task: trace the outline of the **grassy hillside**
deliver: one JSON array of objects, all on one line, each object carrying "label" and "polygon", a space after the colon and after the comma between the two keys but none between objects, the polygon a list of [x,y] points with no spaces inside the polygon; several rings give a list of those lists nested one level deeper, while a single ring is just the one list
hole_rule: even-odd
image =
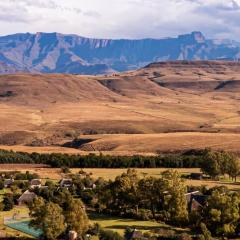
[{"label": "grassy hillside", "polygon": [[[240,89],[240,64],[231,62],[176,62],[152,64],[141,70],[106,76],[87,76],[54,74],[46,75],[35,75],[21,74],[0,76],[0,145],[24,145],[41,147],[61,145],[78,137],[92,141],[75,147],[85,151],[136,152],[176,151],[184,149],[207,147],[237,151],[240,145],[239,141],[240,125],[239,93]],[[227,140],[223,145],[223,139]]]}]

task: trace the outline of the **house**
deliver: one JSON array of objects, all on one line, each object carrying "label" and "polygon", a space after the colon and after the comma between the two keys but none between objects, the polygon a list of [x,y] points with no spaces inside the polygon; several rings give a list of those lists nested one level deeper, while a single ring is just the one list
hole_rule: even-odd
[{"label": "house", "polygon": [[7,188],[11,186],[14,182],[14,179],[5,179],[4,182],[4,187]]},{"label": "house", "polygon": [[30,182],[30,187],[32,188],[36,188],[36,187],[40,188],[42,186],[42,182],[41,179],[32,179]]},{"label": "house", "polygon": [[35,193],[28,190],[26,190],[19,198],[17,201],[18,201],[18,205],[22,205],[31,203],[34,199],[36,196],[36,194]]},{"label": "house", "polygon": [[145,239],[142,232],[138,231],[135,229],[134,230],[130,232],[127,234],[126,235],[125,240],[132,240],[137,239],[135,240],[140,239]]},{"label": "house", "polygon": [[202,180],[203,178],[203,174],[201,173],[191,173],[190,175],[190,179],[197,180]]},{"label": "house", "polygon": [[198,191],[194,191],[196,192],[192,192],[185,194],[187,200],[188,206],[188,208],[190,212],[197,211],[204,207],[206,203],[207,197],[208,196],[204,195]]},{"label": "house", "polygon": [[73,179],[62,179],[60,182],[60,187],[63,187],[68,188],[72,186],[73,185],[72,180]]},{"label": "house", "polygon": [[90,187],[86,187],[84,186],[83,190],[87,191],[88,190],[92,190],[96,189],[97,186],[95,186],[97,185],[93,183]]}]

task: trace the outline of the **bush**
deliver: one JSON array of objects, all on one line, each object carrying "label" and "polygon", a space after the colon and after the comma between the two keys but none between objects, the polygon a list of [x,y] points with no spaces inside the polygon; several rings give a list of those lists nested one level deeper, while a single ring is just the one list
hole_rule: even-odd
[{"label": "bush", "polygon": [[111,230],[104,231],[106,230],[101,230],[99,236],[99,240],[124,240],[124,238],[116,232],[110,231]]},{"label": "bush", "polygon": [[13,209],[14,205],[14,200],[12,195],[8,194],[9,195],[5,195],[3,199],[3,206],[4,204],[3,210],[5,211],[9,211]]},{"label": "bush", "polygon": [[149,220],[153,218],[151,211],[146,209],[140,209],[138,213],[137,218],[140,220],[144,220],[145,221]]},{"label": "bush", "polygon": [[4,181],[2,180],[0,180],[0,190],[4,189]]}]

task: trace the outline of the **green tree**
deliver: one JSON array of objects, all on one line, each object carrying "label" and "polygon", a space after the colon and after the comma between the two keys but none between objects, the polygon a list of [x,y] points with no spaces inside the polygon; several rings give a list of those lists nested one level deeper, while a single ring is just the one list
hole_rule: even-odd
[{"label": "green tree", "polygon": [[136,214],[138,214],[139,198],[138,187],[138,183],[139,179],[138,179],[136,170],[129,169],[126,174],[125,172],[120,176],[116,177],[115,181],[110,183],[108,186],[105,186],[106,191],[105,192],[106,196],[108,196],[107,198],[105,197],[101,198],[105,201],[107,209],[110,209],[115,212],[120,214],[124,214],[133,209],[134,209]]},{"label": "green tree", "polygon": [[107,231],[103,230],[101,230],[99,236],[99,240],[123,240],[123,237],[116,232],[108,230]]},{"label": "green tree", "polygon": [[229,176],[230,177],[234,180],[235,180],[236,183],[237,179],[237,175],[238,177],[240,174],[240,160],[233,156],[234,157],[232,157],[228,160],[228,164],[227,167],[226,172]]},{"label": "green tree", "polygon": [[66,210],[65,217],[66,222],[69,230],[73,230],[77,232],[79,236],[79,237],[83,237],[89,228],[89,220],[85,210],[85,207],[83,203],[80,199],[71,199]]},{"label": "green tree", "polygon": [[180,177],[177,171],[168,171],[163,173],[163,179],[168,182],[167,183],[167,189],[165,199],[165,209],[169,216],[169,220],[175,223],[176,224],[182,224],[187,222],[188,220],[187,200],[185,195],[187,191],[184,180]]},{"label": "green tree", "polygon": [[200,227],[204,240],[212,240],[213,239],[210,231],[209,231],[204,223],[202,223],[201,222]]},{"label": "green tree", "polygon": [[235,236],[237,226],[240,220],[240,195],[236,193],[232,194],[215,190],[209,198],[207,202],[208,202],[204,209],[203,221],[206,225],[209,230],[214,234],[220,236]]},{"label": "green tree", "polygon": [[12,194],[6,194],[3,199],[3,207],[4,205],[3,210],[6,211],[11,211],[9,210],[13,209],[14,205],[14,199]]},{"label": "green tree", "polygon": [[167,189],[167,186],[166,181],[160,178],[159,179],[151,177],[147,177],[142,179],[141,179],[138,184],[139,192],[141,201],[141,205],[142,205],[146,208],[151,210],[153,218],[155,218],[156,209],[157,210],[161,210],[163,209],[164,201],[164,193]]},{"label": "green tree", "polygon": [[4,189],[4,181],[2,180],[0,180],[0,190]]},{"label": "green tree", "polygon": [[34,228],[41,229],[42,233],[45,238],[50,240],[54,240],[64,232],[66,228],[64,221],[64,216],[63,216],[61,207],[59,205],[52,202],[45,203],[43,199],[41,198],[35,198],[35,199],[30,207],[30,215],[32,219],[30,223]]},{"label": "green tree", "polygon": [[202,160],[201,167],[202,172],[208,175],[212,178],[215,179],[219,177],[222,173],[224,170],[223,171],[222,157],[222,153],[216,152],[209,150],[205,150],[205,153]]}]

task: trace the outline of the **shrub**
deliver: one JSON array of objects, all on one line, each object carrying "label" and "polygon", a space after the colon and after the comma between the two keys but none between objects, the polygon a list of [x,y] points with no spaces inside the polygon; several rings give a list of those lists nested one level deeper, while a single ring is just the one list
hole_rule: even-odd
[{"label": "shrub", "polygon": [[110,231],[111,230],[104,231],[106,230],[101,230],[99,236],[99,240],[123,240],[124,238],[116,232]]}]

